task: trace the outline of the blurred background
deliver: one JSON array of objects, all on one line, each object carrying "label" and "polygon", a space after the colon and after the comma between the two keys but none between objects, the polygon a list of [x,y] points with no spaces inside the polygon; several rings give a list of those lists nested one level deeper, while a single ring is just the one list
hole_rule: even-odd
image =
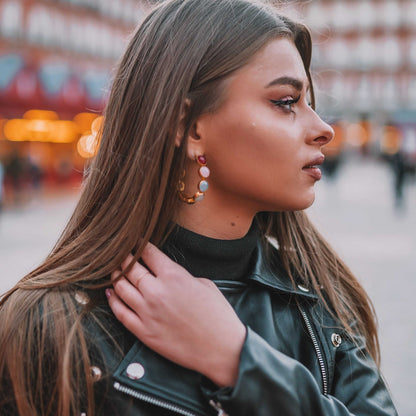
[{"label": "blurred background", "polygon": [[[416,323],[412,297],[416,288],[416,0],[309,0],[305,1],[278,1],[285,12],[305,22],[311,29],[314,41],[313,66],[318,113],[335,128],[336,137],[325,150],[324,178],[317,186],[317,201],[308,211],[323,233],[355,272],[373,299],[379,318],[383,370],[401,416],[416,416],[416,356],[413,352],[416,339]],[[77,200],[85,166],[95,154],[102,113],[111,82],[112,71],[133,29],[143,18],[148,7],[147,2],[138,0],[0,0],[0,294],[42,261],[65,225]]]}]

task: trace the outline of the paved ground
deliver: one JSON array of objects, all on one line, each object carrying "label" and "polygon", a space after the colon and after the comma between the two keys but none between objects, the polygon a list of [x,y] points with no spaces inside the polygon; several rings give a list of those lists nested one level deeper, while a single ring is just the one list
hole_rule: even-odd
[{"label": "paved ground", "polygon": [[[401,416],[416,416],[416,356],[415,352],[416,334],[416,318],[413,305],[416,289],[416,182],[408,186],[407,209],[401,213],[395,212],[393,208],[390,173],[383,165],[355,160],[343,166],[337,180],[333,182],[323,181],[319,184],[317,201],[309,211],[321,230],[358,276],[372,297],[379,317],[383,370],[391,389]],[[16,280],[37,265],[46,255],[62,229],[74,206],[76,197],[72,194],[58,197],[42,198],[24,207],[5,211],[0,217],[0,263],[2,272],[0,278],[0,294],[10,287]]]},{"label": "paved ground", "polygon": [[390,171],[383,165],[372,163],[364,165],[356,161],[343,167],[339,178],[334,183],[324,182],[318,185],[318,197],[310,212],[323,233],[361,281],[369,293],[378,314],[382,360],[382,368],[396,402],[400,416],[416,416],[416,356],[415,352],[416,336],[416,316],[414,307],[416,288],[416,182],[410,183],[407,188],[406,210],[398,213],[394,209]]}]

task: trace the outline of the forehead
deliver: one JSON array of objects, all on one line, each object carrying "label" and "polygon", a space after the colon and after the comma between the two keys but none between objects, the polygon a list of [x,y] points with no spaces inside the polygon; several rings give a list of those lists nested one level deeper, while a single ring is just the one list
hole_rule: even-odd
[{"label": "forehead", "polygon": [[253,58],[234,75],[232,83],[244,84],[248,82],[261,84],[262,86],[266,86],[275,79],[283,77],[293,78],[302,82],[306,87],[308,84],[308,78],[300,55],[293,42],[289,39],[283,38],[279,38],[270,41],[258,52],[253,57]]}]

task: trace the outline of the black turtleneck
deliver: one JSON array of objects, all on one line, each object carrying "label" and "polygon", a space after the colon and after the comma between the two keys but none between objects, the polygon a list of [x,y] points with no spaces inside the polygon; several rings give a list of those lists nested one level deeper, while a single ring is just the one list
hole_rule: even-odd
[{"label": "black turtleneck", "polygon": [[260,234],[255,220],[245,236],[239,239],[229,240],[221,240],[203,236],[176,225],[163,246],[163,251],[173,260],[184,267],[195,277],[203,277],[215,280],[244,280],[253,265],[257,244]]}]

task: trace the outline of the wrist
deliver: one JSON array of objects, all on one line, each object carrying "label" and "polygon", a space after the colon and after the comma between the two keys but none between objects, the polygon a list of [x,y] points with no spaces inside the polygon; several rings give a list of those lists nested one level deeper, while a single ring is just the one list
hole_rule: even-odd
[{"label": "wrist", "polygon": [[211,363],[203,374],[219,387],[233,387],[237,381],[239,370],[241,352],[246,338],[247,331],[245,326],[241,323],[238,328],[229,335],[232,335],[223,340],[222,344],[216,348],[212,358]]}]

